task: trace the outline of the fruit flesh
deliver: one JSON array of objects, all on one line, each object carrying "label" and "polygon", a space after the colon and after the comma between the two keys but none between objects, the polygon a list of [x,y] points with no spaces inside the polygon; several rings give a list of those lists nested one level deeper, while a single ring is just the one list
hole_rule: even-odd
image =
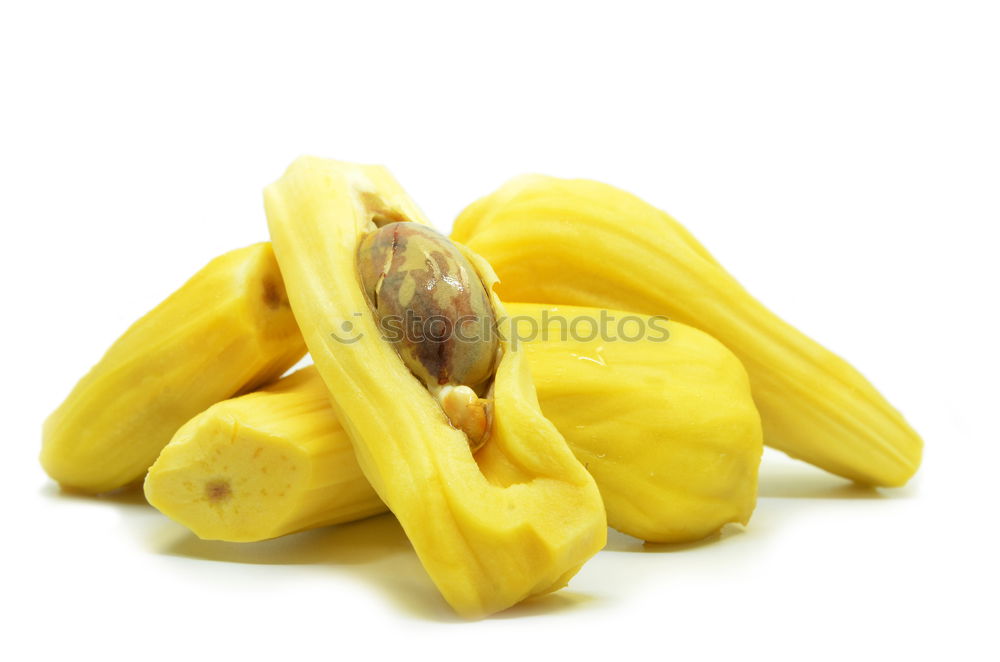
[{"label": "fruit flesh", "polygon": [[359,470],[348,438],[329,407],[329,392],[312,367],[299,371],[259,391],[213,405],[183,426],[162,452],[146,478],[144,488],[147,501],[203,538],[242,542],[267,539],[306,529],[355,520],[386,510]]},{"label": "fruit flesh", "polygon": [[549,317],[547,341],[527,342],[525,347],[544,414],[564,433],[577,459],[587,467],[600,488],[611,527],[647,541],[672,543],[696,541],[718,531],[727,522],[747,524],[756,503],[757,474],[762,451],[761,421],[750,394],[749,380],[739,360],[718,341],[691,327],[674,322],[661,324],[670,337],[660,342],[649,318],[616,311],[610,314],[617,320],[642,320],[647,336],[633,343],[613,329],[608,338],[564,335],[561,328],[588,329],[600,317],[596,309],[520,304],[509,309],[536,321],[541,330]]},{"label": "fruit flesh", "polygon": [[[363,473],[400,522],[422,563],[447,602],[462,616],[477,617],[502,610],[526,598],[560,588],[606,541],[606,519],[597,486],[574,458],[558,431],[542,416],[522,354],[505,343],[494,379],[494,418],[489,440],[473,459],[465,434],[451,426],[429,391],[410,372],[392,346],[381,339],[356,275],[355,258],[360,238],[373,229],[376,218],[428,223],[386,170],[305,157],[293,163],[283,177],[265,191],[265,203],[273,244],[297,319],[318,370],[331,393],[333,407],[349,436]],[[463,252],[486,286],[499,319],[503,306],[492,292],[494,281],[489,265],[470,252]],[[349,345],[331,338],[334,327],[355,319],[359,340]]]},{"label": "fruit flesh", "polygon": [[139,481],[164,446],[186,421],[212,404],[273,381],[302,357],[306,351],[284,292],[281,276],[270,245],[261,243],[221,255],[206,266],[166,300],[134,324],[118,339],[44,424],[41,463],[48,474],[64,486],[96,494]]},{"label": "fruit flesh", "polygon": [[500,294],[511,300],[612,308],[665,316],[708,332],[735,353],[746,367],[763,424],[765,444],[857,482],[895,487],[906,483],[920,465],[923,441],[901,416],[856,369],[776,316],[747,293],[680,224],[665,213],[614,187],[588,180],[567,180],[533,175],[514,179],[496,192],[470,205],[456,220],[452,238],[465,243],[488,259],[501,277]]},{"label": "fruit flesh", "polygon": [[[558,427],[578,459],[595,478],[607,508],[609,524],[625,533],[654,542],[689,542],[710,535],[729,522],[747,523],[755,505],[757,469],[762,449],[759,419],[751,398],[746,374],[738,360],[717,341],[694,329],[670,322],[667,341],[582,341],[558,333],[558,324],[599,319],[599,310],[508,303],[507,312],[514,319],[548,325],[548,334],[539,333],[525,344],[543,413]],[[364,517],[386,509],[362,475],[346,433],[329,404],[327,389],[313,366],[258,392],[216,405],[182,428],[151,469],[145,487],[148,501],[204,538],[237,541],[259,540],[314,526]],[[301,469],[291,473],[284,463],[253,455],[262,443],[300,458]],[[232,488],[228,503],[218,507],[204,497],[222,477]],[[263,481],[266,466],[268,484],[239,485],[247,475]],[[237,448],[246,460],[234,461],[225,449]],[[295,489],[294,498],[280,494]],[[246,498],[253,506],[238,506]]]}]

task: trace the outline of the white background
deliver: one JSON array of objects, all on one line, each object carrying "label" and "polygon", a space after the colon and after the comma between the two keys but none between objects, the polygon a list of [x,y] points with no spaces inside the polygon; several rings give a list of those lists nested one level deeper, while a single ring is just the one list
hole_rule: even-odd
[{"label": "white background", "polygon": [[[1,460],[3,659],[315,659],[607,657],[643,654],[665,659],[996,659],[998,419],[997,266],[1000,166],[1000,21],[991,3],[690,3],[366,3],[79,3],[11,2],[0,8],[0,171],[3,234],[4,456]],[[120,332],[217,253],[266,238],[260,190],[301,153],[387,164],[443,231],[464,205],[523,171],[596,178],[627,188],[680,218],[762,301],[860,367],[926,438],[925,466],[904,490],[865,490],[773,453],[765,455],[758,508],[750,526],[700,545],[655,548],[616,534],[564,591],[482,622],[459,623],[437,597],[394,521],[389,517],[245,547],[201,542],[132,496],[89,500],[60,495],[37,466],[41,422]]]}]

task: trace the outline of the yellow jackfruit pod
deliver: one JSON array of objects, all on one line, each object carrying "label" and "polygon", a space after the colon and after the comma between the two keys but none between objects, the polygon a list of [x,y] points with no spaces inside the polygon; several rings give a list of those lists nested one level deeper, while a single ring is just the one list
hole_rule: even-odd
[{"label": "yellow jackfruit pod", "polygon": [[95,494],[127,485],[142,478],[163,447],[186,421],[211,405],[276,379],[302,357],[306,351],[285,293],[282,279],[270,244],[260,243],[216,257],[169,297],[135,323],[113,345],[44,424],[41,462],[46,472],[62,485]]},{"label": "yellow jackfruit pod", "polygon": [[[391,283],[365,278],[371,271],[357,260],[363,239],[391,223],[430,225],[387,170],[305,157],[292,164],[282,178],[265,190],[265,203],[273,245],[301,331],[366,478],[397,517],[428,574],[448,603],[463,616],[475,617],[502,610],[526,598],[561,588],[606,541],[606,521],[601,497],[591,477],[575,459],[561,435],[541,413],[523,354],[501,339],[487,382],[452,384],[453,374],[445,368],[430,385],[413,368],[413,360],[426,360],[421,351],[405,352],[381,335],[387,321],[372,296],[398,296],[432,311],[434,283],[471,283],[486,290],[492,310],[503,332],[503,306],[492,290],[496,279],[486,261],[447,242],[437,245],[421,269],[389,259],[384,273]],[[483,441],[469,436],[485,415],[485,443],[473,457],[472,448]],[[457,312],[468,306],[440,310],[448,324],[458,323]],[[422,242],[406,240],[403,244],[416,251]],[[455,289],[458,299],[473,293]],[[362,250],[362,261],[375,254]],[[455,348],[437,347],[448,355]]]},{"label": "yellow jackfruit pod", "polygon": [[349,439],[331,408],[329,392],[313,366],[308,366],[258,391],[212,405],[180,428],[147,473],[144,485],[145,497],[154,507],[187,527],[202,539],[247,542],[267,539],[307,529],[360,519],[387,510],[358,467]]},{"label": "yellow jackfruit pod", "polygon": [[508,300],[604,307],[665,316],[708,332],[735,353],[746,367],[763,424],[765,443],[836,474],[869,485],[902,486],[918,469],[922,452],[922,439],[857,370],[777,317],[744,290],[682,226],[665,213],[619,189],[593,181],[560,179],[533,175],[514,179],[492,194],[471,204],[456,220],[452,237],[487,258],[502,280],[497,292]]},{"label": "yellow jackfruit pod", "polygon": [[650,542],[687,542],[704,538],[731,522],[747,524],[756,503],[757,474],[762,452],[761,421],[751,395],[748,377],[740,361],[718,341],[697,329],[656,317],[568,306],[552,307],[534,304],[510,304],[507,309],[529,322],[521,336],[530,336],[537,327],[540,339],[524,344],[544,414],[563,433],[577,458],[594,476],[603,498],[611,527]]},{"label": "yellow jackfruit pod", "polygon": [[[650,317],[571,307],[552,308],[535,304],[506,304],[518,341],[523,341],[543,412],[565,437],[576,457],[594,476],[604,501],[610,526],[647,541],[677,543],[701,539],[730,522],[746,523],[754,509],[758,467],[762,448],[760,424],[743,367],[735,356],[710,336],[687,326]],[[362,518],[386,510],[358,467],[347,435],[330,406],[328,392],[314,367],[308,367],[262,390],[214,405],[182,428],[149,471],[144,490],[150,503],[203,538],[242,542],[271,538],[307,528]],[[604,320],[615,327],[609,334],[588,336]]]}]

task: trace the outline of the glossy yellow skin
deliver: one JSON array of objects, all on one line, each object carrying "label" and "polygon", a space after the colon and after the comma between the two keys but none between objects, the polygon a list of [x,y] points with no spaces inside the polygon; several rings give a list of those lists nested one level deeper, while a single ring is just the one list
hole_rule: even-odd
[{"label": "glossy yellow skin", "polygon": [[743,289],[682,226],[665,213],[614,187],[592,181],[526,176],[511,181],[496,192],[470,205],[456,220],[452,236],[487,258],[503,281],[497,291],[508,300],[604,307],[665,316],[708,332],[735,353],[745,365],[762,419],[765,443],[836,474],[870,485],[898,486],[907,482],[921,464],[922,440],[898,413],[857,370],[777,317]]},{"label": "glossy yellow skin", "polygon": [[261,243],[224,254],[209,263],[178,290],[134,324],[118,339],[44,424],[41,463],[48,474],[62,485],[97,494],[139,481],[180,426],[211,405],[276,379],[304,355],[305,348],[284,292],[282,280],[270,243]]},{"label": "glossy yellow skin", "polygon": [[[543,413],[559,428],[576,456],[594,476],[606,505],[609,524],[625,533],[654,542],[680,543],[701,539],[730,522],[747,523],[755,504],[758,466],[762,449],[760,424],[744,369],[735,356],[707,334],[676,323],[666,324],[670,337],[664,342],[645,339],[635,342],[578,341],[559,335],[560,320],[598,319],[599,310],[507,303],[507,313],[519,323],[529,319],[541,326],[545,309],[549,311],[549,337],[539,334],[525,345]],[[314,367],[308,367],[264,390],[213,406],[181,429],[150,470],[144,489],[150,503],[203,538],[236,541],[261,540],[316,526],[361,518],[386,509],[357,466],[349,438],[328,403],[328,392]],[[219,485],[228,486],[220,499]]]},{"label": "glossy yellow skin", "polygon": [[[643,341],[585,339],[589,324],[579,324],[580,338],[561,336],[562,326],[599,318],[597,309],[519,304],[507,306],[512,315],[523,315],[544,324],[542,311],[549,310],[549,339],[526,343],[525,347],[544,414],[564,434],[578,460],[591,472],[600,488],[611,527],[651,542],[688,542],[706,537],[730,522],[747,523],[756,503],[757,476],[762,450],[761,419],[751,397],[749,381],[741,362],[717,340],[693,328],[673,322],[663,325],[670,337],[661,342],[653,329]],[[622,320],[629,313],[612,312],[616,319]]]},{"label": "glossy yellow skin", "polygon": [[[436,400],[406,366],[392,345],[382,340],[359,283],[355,261],[359,240],[374,228],[373,218],[428,222],[385,169],[304,157],[292,164],[282,178],[265,191],[265,204],[273,244],[295,315],[315,364],[330,392],[333,408],[350,438],[363,473],[400,522],[426,570],[448,603],[462,616],[477,617],[500,611],[526,598],[561,588],[606,541],[606,521],[599,491],[554,426],[542,416],[523,355],[505,342],[494,378],[494,413],[489,440],[473,458],[465,434],[451,426]],[[495,279],[487,263],[467,251],[465,255],[489,290],[498,317],[504,308],[492,292]],[[331,335],[348,324],[360,335],[355,343],[340,342]]]}]

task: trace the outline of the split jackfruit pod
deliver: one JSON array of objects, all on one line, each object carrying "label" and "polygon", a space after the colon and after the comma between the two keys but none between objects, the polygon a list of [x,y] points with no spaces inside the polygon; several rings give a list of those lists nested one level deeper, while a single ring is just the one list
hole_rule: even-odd
[{"label": "split jackfruit pod", "polygon": [[215,403],[276,379],[304,355],[305,348],[286,296],[280,272],[269,243],[260,243],[218,256],[157,307],[133,324],[113,345],[44,424],[41,463],[48,474],[62,485],[93,493],[109,491],[140,479],[172,436],[188,419]]},{"label": "split jackfruit pod", "polygon": [[456,220],[452,236],[488,259],[500,277],[499,294],[509,300],[602,307],[666,316],[711,334],[735,353],[745,365],[762,419],[765,444],[852,480],[874,485],[897,486],[905,483],[919,467],[923,442],[902,417],[857,370],[774,315],[748,294],[679,223],[663,212],[614,187],[591,181],[524,175],[468,207]]},{"label": "split jackfruit pod", "polygon": [[[631,323],[628,337],[581,339],[600,323],[602,310],[508,303],[507,308],[525,345],[543,413],[557,426],[577,458],[595,478],[604,501],[610,525],[630,535],[656,542],[687,542],[708,536],[730,522],[747,523],[755,505],[757,472],[762,447],[759,418],[750,396],[748,379],[738,359],[714,339],[690,327],[643,316],[610,313],[616,324]],[[347,435],[329,405],[327,389],[312,366],[257,392],[215,405],[186,424],[164,450],[146,478],[145,491],[150,503],[206,540],[252,541],[365,517],[386,509],[361,473]],[[646,331],[637,340],[635,326]]]},{"label": "split jackfruit pod", "polygon": [[[348,435],[365,476],[396,516],[428,574],[448,603],[464,617],[479,617],[502,610],[526,598],[560,589],[605,542],[607,521],[596,484],[574,457],[556,428],[542,416],[522,352],[501,339],[487,380],[480,384],[453,384],[446,368],[431,385],[416,377],[410,366],[422,354],[386,340],[380,330],[382,307],[369,299],[371,293],[411,297],[430,312],[435,306],[415,284],[417,279],[435,288],[443,280],[422,272],[397,273],[395,260],[387,266],[386,275],[400,275],[415,287],[382,293],[377,282],[362,281],[366,264],[386,237],[376,238],[374,251],[361,250],[366,239],[390,223],[427,225],[420,236],[430,241],[429,222],[384,168],[305,157],[290,165],[284,176],[265,190],[265,204],[273,246],[296,318],[316,368],[330,392],[332,406]],[[462,269],[445,275],[486,289],[490,318],[503,319],[503,305],[493,292],[495,277],[486,261],[441,237],[440,254],[428,255],[423,270]],[[358,335],[349,343],[333,336],[347,328]],[[418,250],[423,240],[406,245]],[[455,292],[460,299],[470,292]]]}]

